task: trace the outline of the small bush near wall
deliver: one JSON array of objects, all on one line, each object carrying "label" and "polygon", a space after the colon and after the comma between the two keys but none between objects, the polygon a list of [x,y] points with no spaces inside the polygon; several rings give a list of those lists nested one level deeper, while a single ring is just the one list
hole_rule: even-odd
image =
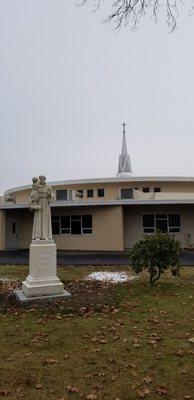
[{"label": "small bush near wall", "polygon": [[137,274],[141,272],[145,269],[147,269],[149,273],[150,277],[150,283],[152,286],[169,267],[174,276],[179,274],[180,266],[180,259],[179,261],[181,247],[179,242],[176,241],[173,236],[163,233],[158,233],[146,237],[142,240],[136,243],[129,253],[132,263],[132,267]]}]

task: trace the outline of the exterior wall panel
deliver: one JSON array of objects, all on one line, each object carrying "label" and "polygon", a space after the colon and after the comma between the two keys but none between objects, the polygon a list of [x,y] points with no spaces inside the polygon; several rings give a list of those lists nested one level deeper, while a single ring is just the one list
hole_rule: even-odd
[{"label": "exterior wall panel", "polygon": [[142,239],[145,235],[143,232],[143,214],[150,213],[165,213],[169,214],[172,213],[176,213],[180,214],[181,222],[181,229],[179,234],[175,234],[175,238],[180,241],[182,247],[194,247],[194,206],[186,205],[159,206],[140,206],[124,207],[124,243],[125,249],[131,248],[138,240]]},{"label": "exterior wall panel", "polygon": [[70,209],[66,210],[61,208],[60,211],[56,209],[53,210],[53,215],[79,215],[92,214],[93,218],[93,233],[88,235],[55,235],[54,240],[56,244],[58,249],[65,250],[79,250],[88,251],[92,250],[97,251],[124,251],[123,227],[123,223],[122,206],[115,207],[110,207],[102,207],[82,208]]}]

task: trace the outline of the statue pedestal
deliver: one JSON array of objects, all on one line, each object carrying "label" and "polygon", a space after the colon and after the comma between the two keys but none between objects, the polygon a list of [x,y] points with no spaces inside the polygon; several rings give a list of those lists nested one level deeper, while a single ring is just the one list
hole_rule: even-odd
[{"label": "statue pedestal", "polygon": [[22,292],[27,298],[31,298],[43,296],[63,295],[64,291],[64,288],[58,277],[56,275],[56,246],[53,240],[44,240],[36,239],[38,240],[33,240],[30,246],[30,261],[29,274],[26,279],[22,284]]}]

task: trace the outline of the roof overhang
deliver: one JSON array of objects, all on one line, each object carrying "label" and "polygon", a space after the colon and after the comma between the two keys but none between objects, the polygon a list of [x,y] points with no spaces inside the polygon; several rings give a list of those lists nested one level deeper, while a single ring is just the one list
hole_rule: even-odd
[{"label": "roof overhang", "polygon": [[[184,200],[136,200],[130,199],[132,200],[121,200],[87,201],[78,202],[70,201],[59,201],[52,204],[51,205],[52,208],[63,207],[67,208],[70,207],[90,207],[111,206],[131,206],[144,205],[142,206],[150,205],[154,205],[152,206],[159,205],[194,205],[194,199]],[[2,210],[6,210],[29,209],[29,205],[27,203],[25,204],[14,204],[0,205],[0,209]]]}]

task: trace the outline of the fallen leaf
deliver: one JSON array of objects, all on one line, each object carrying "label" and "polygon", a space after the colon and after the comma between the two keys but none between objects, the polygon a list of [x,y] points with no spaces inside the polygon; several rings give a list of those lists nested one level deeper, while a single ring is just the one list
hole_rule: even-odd
[{"label": "fallen leaf", "polygon": [[182,357],[184,356],[184,352],[181,350],[179,350],[175,353],[174,354],[175,356]]},{"label": "fallen leaf", "polygon": [[43,362],[44,365],[49,364],[54,364],[58,363],[58,360],[51,358],[47,358],[49,359],[45,359]]},{"label": "fallen leaf", "polygon": [[10,392],[9,390],[1,389],[0,392],[0,396],[7,396],[11,393]]},{"label": "fallen leaf", "polygon": [[163,396],[168,394],[168,392],[167,388],[163,387],[164,386],[159,386],[156,390],[156,391],[159,395]]},{"label": "fallen leaf", "polygon": [[188,339],[189,344],[190,343],[194,343],[194,337],[192,337]]},{"label": "fallen leaf", "polygon": [[136,364],[132,363],[130,363],[129,366],[134,369],[137,367]]},{"label": "fallen leaf", "polygon": [[79,389],[75,387],[69,386],[67,386],[66,389],[69,393],[79,393]]},{"label": "fallen leaf", "polygon": [[92,349],[91,352],[94,353],[99,352],[101,350],[98,348],[94,348],[96,349]]},{"label": "fallen leaf", "polygon": [[90,394],[85,398],[88,400],[96,400],[97,399],[97,395],[96,395],[92,393]]},{"label": "fallen leaf", "polygon": [[35,387],[36,389],[41,390],[43,389],[43,385],[41,384],[36,384]]},{"label": "fallen leaf", "polygon": [[143,398],[150,394],[150,390],[147,388],[146,388],[142,389],[142,390],[138,392],[138,396],[141,398]]},{"label": "fallen leaf", "polygon": [[145,378],[144,376],[143,382],[147,384],[152,383],[153,383],[153,378],[149,377],[151,376],[146,376]]}]

